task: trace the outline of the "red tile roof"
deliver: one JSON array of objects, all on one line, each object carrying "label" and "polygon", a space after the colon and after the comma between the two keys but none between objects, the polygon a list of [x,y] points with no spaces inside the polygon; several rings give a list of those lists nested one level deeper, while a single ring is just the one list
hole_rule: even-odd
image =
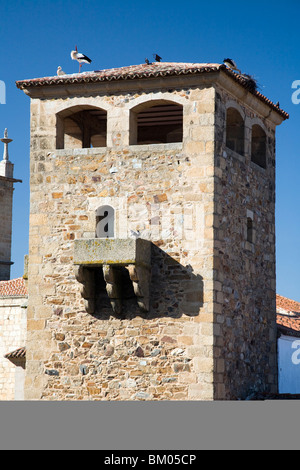
[{"label": "red tile roof", "polygon": [[289,313],[289,314],[293,313],[300,314],[300,302],[295,301],[277,294],[276,297],[276,306],[277,312],[285,313]]},{"label": "red tile roof", "polygon": [[276,295],[276,301],[277,323],[277,327],[279,332],[288,336],[300,337],[300,303],[291,299],[278,295]]},{"label": "red tile roof", "polygon": [[183,63],[155,62],[150,64],[135,65],[117,68],[107,69],[91,72],[78,73],[69,75],[39,78],[17,81],[16,86],[20,89],[25,89],[31,87],[50,85],[74,84],[91,82],[95,82],[136,79],[151,78],[180,75],[197,74],[216,72],[223,71],[237,82],[247,89],[261,100],[267,104],[277,112],[285,119],[289,118],[288,114],[277,106],[271,101],[255,89],[253,89],[253,81],[245,76],[236,73],[223,64],[211,63]]},{"label": "red tile roof", "polygon": [[300,316],[298,317],[291,317],[279,314],[277,314],[277,326],[279,331],[284,334],[291,336],[295,336],[300,337]]},{"label": "red tile roof", "polygon": [[0,281],[0,297],[12,297],[27,296],[27,290],[24,279],[22,278],[18,278],[13,280],[5,281]]},{"label": "red tile roof", "polygon": [[21,347],[16,350],[9,353],[4,356],[5,358],[10,359],[25,359],[26,357],[26,349],[25,347]]},{"label": "red tile roof", "polygon": [[157,62],[149,64],[134,65],[117,68],[99,70],[92,72],[87,72],[64,75],[65,76],[54,76],[31,79],[19,81],[16,82],[17,87],[21,89],[27,88],[31,86],[48,85],[90,82],[121,80],[151,78],[166,76],[182,75],[185,74],[209,72],[217,72],[223,66],[219,64],[179,63],[159,63]]}]

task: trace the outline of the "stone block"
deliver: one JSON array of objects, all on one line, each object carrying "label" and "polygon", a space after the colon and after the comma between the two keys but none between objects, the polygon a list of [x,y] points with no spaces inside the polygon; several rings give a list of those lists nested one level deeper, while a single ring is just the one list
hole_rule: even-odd
[{"label": "stone block", "polygon": [[83,239],[74,241],[74,257],[73,261],[75,265],[90,266],[100,266],[108,264],[113,265],[144,265],[150,268],[151,264],[151,244],[149,241],[141,239]]}]

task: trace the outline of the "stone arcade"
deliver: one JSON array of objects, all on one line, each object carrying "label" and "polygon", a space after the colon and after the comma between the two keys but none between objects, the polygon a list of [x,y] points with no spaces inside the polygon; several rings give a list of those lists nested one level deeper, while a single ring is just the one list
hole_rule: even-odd
[{"label": "stone arcade", "polygon": [[224,400],[245,399],[252,391],[277,392],[276,337],[275,220],[275,129],[289,116],[256,90],[245,78],[219,64],[154,63],[73,75],[18,81],[17,86],[31,98],[31,200],[28,279],[28,321],[26,355],[25,400]]}]

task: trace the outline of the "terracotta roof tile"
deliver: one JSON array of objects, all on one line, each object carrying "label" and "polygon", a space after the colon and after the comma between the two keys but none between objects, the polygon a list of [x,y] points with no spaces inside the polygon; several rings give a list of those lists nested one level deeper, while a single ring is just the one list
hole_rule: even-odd
[{"label": "terracotta roof tile", "polygon": [[299,314],[300,314],[300,302],[295,301],[293,300],[277,294],[276,297],[276,308],[278,313]]},{"label": "terracotta roof tile", "polygon": [[290,336],[300,337],[300,303],[291,299],[276,294],[276,309],[277,315],[276,320],[279,333],[284,334]]},{"label": "terracotta roof tile", "polygon": [[27,290],[24,279],[22,278],[18,278],[13,280],[5,281],[0,281],[0,297],[21,296],[27,296]]},{"label": "terracotta roof tile", "polygon": [[298,336],[300,336],[300,316],[294,317],[292,317],[280,314],[277,314],[277,326],[279,330],[283,333],[287,335]]},{"label": "terracotta roof tile", "polygon": [[223,64],[211,63],[184,63],[162,62],[155,62],[150,64],[135,65],[117,68],[107,69],[91,72],[78,73],[69,75],[48,77],[22,80],[16,82],[16,86],[20,89],[25,89],[32,87],[51,85],[73,84],[93,82],[153,78],[167,76],[197,74],[216,72],[222,71],[246,88],[259,99],[267,104],[277,112],[285,119],[290,118],[286,112],[279,108],[271,101],[255,89],[253,89],[252,81],[245,76],[236,73]]},{"label": "terracotta roof tile", "polygon": [[26,349],[25,347],[21,347],[16,350],[9,353],[4,356],[7,359],[25,359],[26,357]]},{"label": "terracotta roof tile", "polygon": [[145,64],[128,66],[117,68],[99,70],[92,72],[87,72],[72,74],[61,76],[53,76],[17,81],[16,84],[18,88],[23,89],[34,86],[77,83],[106,81],[148,78],[196,73],[211,72],[215,72],[220,70],[220,64],[201,64],[179,63],[153,63],[149,65]]}]

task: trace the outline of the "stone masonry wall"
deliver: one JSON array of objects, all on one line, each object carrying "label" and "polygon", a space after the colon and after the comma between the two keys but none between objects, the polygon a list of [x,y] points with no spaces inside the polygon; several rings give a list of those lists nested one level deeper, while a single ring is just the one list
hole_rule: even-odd
[{"label": "stone masonry wall", "polygon": [[[217,397],[228,398],[246,398],[252,391],[275,392],[277,384],[276,349],[276,287],[275,264],[275,128],[271,123],[256,114],[223,90],[218,90],[216,104],[216,170],[215,241],[216,301],[216,340],[215,357],[222,357],[222,370],[216,370],[215,379]],[[245,121],[245,154],[242,156],[227,148],[225,134],[226,109],[233,105],[239,110]],[[267,135],[267,168],[264,169],[251,162],[251,126],[258,123],[263,127]],[[247,242],[247,217],[250,213],[253,220],[253,243]]]},{"label": "stone masonry wall", "polygon": [[[29,298],[27,344],[26,399],[61,400],[201,400],[246,398],[252,391],[272,391],[276,390],[275,226],[275,125],[270,117],[271,111],[232,82],[218,81],[211,74],[209,79],[185,77],[134,82],[101,84],[44,90],[43,99],[33,96],[31,100],[31,204],[29,250]],[[99,268],[96,273],[98,292],[95,314],[85,312],[81,285],[75,279],[73,256],[75,240],[95,237],[96,210],[105,204],[115,208],[115,238],[126,238],[139,229],[142,238],[152,241],[152,266],[150,312],[141,313],[123,272],[124,310],[121,317],[113,313],[105,288],[103,276]],[[183,143],[131,146],[132,110],[149,102],[162,103],[163,99],[183,106]],[[60,116],[94,105],[107,112],[107,148],[56,150],[57,134],[61,143]],[[245,152],[242,156],[226,147],[226,110],[229,106],[238,109],[245,122]],[[267,134],[267,168],[263,169],[250,161],[252,124],[260,124]],[[253,219],[253,242],[247,241],[247,217]]]},{"label": "stone masonry wall", "polygon": [[[213,399],[213,332],[213,243],[214,185],[214,127],[215,93],[212,87],[200,87],[186,91],[180,87],[175,93],[133,90],[128,94],[102,95],[50,100],[31,99],[31,204],[29,250],[29,296],[25,398],[31,400],[190,400]],[[141,230],[141,237],[153,241],[150,312],[141,315],[133,296],[127,297],[122,318],[113,314],[99,273],[99,292],[98,307],[94,316],[86,313],[81,295],[81,285],[75,280],[73,260],[74,239],[95,237],[95,209],[107,203],[116,209],[116,237],[123,238],[130,236],[130,230]],[[183,104],[184,122],[183,144],[129,146],[129,109],[142,102],[155,99],[170,99]],[[55,150],[56,137],[55,114],[67,107],[92,103],[108,112],[108,148],[102,149]]]}]

